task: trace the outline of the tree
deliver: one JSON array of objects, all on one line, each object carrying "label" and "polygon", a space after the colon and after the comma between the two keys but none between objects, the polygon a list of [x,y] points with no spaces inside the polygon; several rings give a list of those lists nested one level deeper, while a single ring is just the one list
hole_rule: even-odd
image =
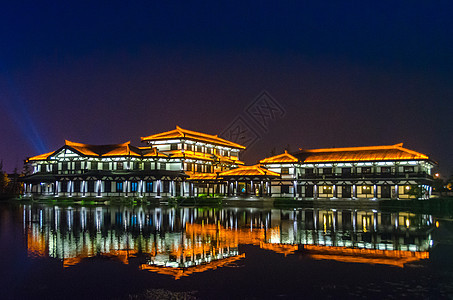
[{"label": "tree", "polygon": [[433,182],[433,190],[438,193],[439,193],[440,196],[442,196],[442,192],[446,191],[445,190],[445,184],[444,180],[440,178],[435,178]]}]

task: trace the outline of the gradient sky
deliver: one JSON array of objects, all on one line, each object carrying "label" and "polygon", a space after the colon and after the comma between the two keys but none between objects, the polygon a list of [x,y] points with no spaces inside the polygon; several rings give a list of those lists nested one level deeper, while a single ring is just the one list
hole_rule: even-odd
[{"label": "gradient sky", "polygon": [[140,137],[172,129],[176,126],[218,135],[228,127],[264,89],[287,111],[283,117],[271,123],[266,132],[256,127],[260,138],[244,155],[245,161],[250,164],[269,154],[273,147],[280,152],[289,144],[291,150],[303,148],[378,145],[404,142],[408,148],[427,154],[439,163],[442,174],[453,173],[453,6],[452,1],[377,1],[373,2],[351,1],[344,3],[318,1],[308,4],[257,3],[244,1],[215,4],[210,2],[179,3],[170,1],[163,4],[135,1],[110,1],[94,4],[89,1],[11,1],[0,9],[0,156],[7,171],[20,167],[26,157],[55,150],[67,140],[95,144],[118,143],[130,140],[139,146]]}]

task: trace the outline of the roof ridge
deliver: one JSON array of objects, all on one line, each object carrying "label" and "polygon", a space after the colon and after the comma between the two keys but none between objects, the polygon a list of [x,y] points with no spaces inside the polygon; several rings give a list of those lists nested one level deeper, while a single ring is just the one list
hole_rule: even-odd
[{"label": "roof ridge", "polygon": [[358,151],[375,150],[392,149],[396,149],[401,148],[405,149],[407,148],[403,148],[403,143],[397,143],[399,144],[389,145],[368,146],[346,147],[324,148],[307,149],[299,148],[300,152],[330,152],[351,151]]}]

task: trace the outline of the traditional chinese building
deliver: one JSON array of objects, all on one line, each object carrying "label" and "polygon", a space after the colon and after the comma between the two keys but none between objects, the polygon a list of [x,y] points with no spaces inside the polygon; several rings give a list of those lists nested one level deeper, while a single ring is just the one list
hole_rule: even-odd
[{"label": "traditional chinese building", "polygon": [[310,149],[301,149],[297,152],[291,154],[287,152],[261,160],[260,164],[274,172],[281,173],[281,179],[272,181],[271,193],[275,195],[308,198],[348,198],[357,199],[362,198],[366,199],[389,198],[401,199],[416,198],[429,198],[431,194],[432,176],[431,171],[436,163],[423,154],[406,148],[401,144],[384,146]]},{"label": "traditional chinese building", "polygon": [[223,139],[215,135],[210,135],[187,130],[178,127],[174,130],[141,138],[149,146],[139,147],[132,146],[130,142],[112,145],[91,145],[65,141],[65,145],[55,151],[26,159],[26,164],[31,174],[24,178],[25,188],[25,195],[77,197],[131,197],[190,196],[199,194],[198,187],[188,180],[190,176],[213,174],[243,165],[239,158],[239,151],[246,147]]},{"label": "traditional chinese building", "polygon": [[32,157],[26,160],[26,166],[31,173],[23,178],[25,196],[56,197],[111,197],[214,196],[288,197],[306,199],[330,198],[367,199],[390,198],[398,199],[419,198],[430,198],[432,178],[431,170],[435,164],[428,156],[403,147],[403,144],[383,146],[316,149],[307,150],[303,149],[294,153],[287,152],[261,160],[259,164],[246,167],[240,159],[240,153],[245,147],[217,136],[183,129],[178,126],[173,130],[140,138],[146,146],[136,147],[127,142],[122,144],[106,145],[90,145],[66,141],[62,147],[52,152]]}]

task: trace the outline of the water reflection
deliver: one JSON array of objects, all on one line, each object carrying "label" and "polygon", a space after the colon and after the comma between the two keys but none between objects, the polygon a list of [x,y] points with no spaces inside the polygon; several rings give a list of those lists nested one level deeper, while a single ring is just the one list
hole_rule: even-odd
[{"label": "water reflection", "polygon": [[431,232],[434,227],[432,216],[402,212],[387,213],[374,210],[327,209],[268,210],[244,208],[205,209],[199,208],[154,208],[143,206],[119,207],[106,206],[90,207],[67,207],[36,205],[25,205],[23,209],[24,232],[29,256],[59,258],[65,267],[76,265],[86,258],[100,256],[109,257],[127,264],[134,260],[140,269],[170,275],[177,279],[181,277],[231,264],[246,257],[239,250],[239,245],[254,245],[277,253],[305,255],[314,259],[389,265],[402,267],[407,263],[429,258],[429,251],[432,246]]}]

